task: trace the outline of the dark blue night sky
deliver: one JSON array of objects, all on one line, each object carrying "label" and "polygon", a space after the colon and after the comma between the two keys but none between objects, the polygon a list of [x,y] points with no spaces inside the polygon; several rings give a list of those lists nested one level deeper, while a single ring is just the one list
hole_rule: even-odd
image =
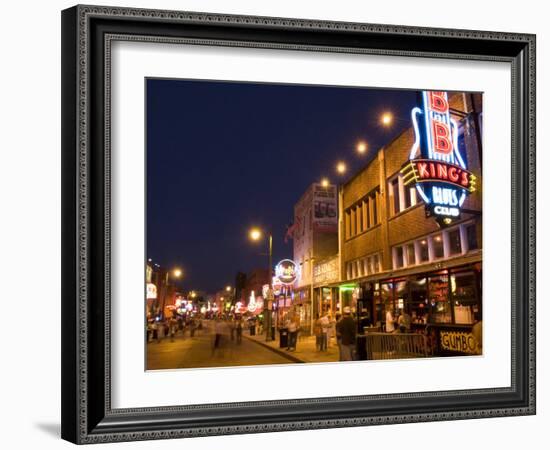
[{"label": "dark blue night sky", "polygon": [[[324,177],[335,183],[343,181],[335,172],[336,161],[343,160],[348,164],[347,179],[364,166],[379,147],[410,126],[409,112],[416,102],[416,91],[224,82],[148,79],[147,88],[147,257],[164,267],[180,266],[186,274],[180,284],[184,290],[202,290],[212,292],[233,283],[236,272],[267,266],[266,243],[251,243],[246,234],[252,225],[272,229],[274,240],[274,262],[292,255],[292,242],[283,243],[286,227],[293,219],[293,207],[308,186]],[[385,129],[379,122],[380,114],[390,110],[394,116],[393,126]],[[362,156],[353,151],[359,139],[369,142],[369,152]]]}]

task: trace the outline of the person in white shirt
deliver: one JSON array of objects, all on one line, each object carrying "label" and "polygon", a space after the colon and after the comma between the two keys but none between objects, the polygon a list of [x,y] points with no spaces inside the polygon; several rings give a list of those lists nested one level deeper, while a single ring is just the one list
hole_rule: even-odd
[{"label": "person in white shirt", "polygon": [[395,320],[393,314],[391,305],[387,305],[386,312],[386,332],[391,333],[395,331]]},{"label": "person in white shirt", "polygon": [[321,332],[320,347],[320,351],[326,351],[328,346],[328,334],[330,327],[330,322],[327,316],[328,315],[323,315],[320,320]]}]

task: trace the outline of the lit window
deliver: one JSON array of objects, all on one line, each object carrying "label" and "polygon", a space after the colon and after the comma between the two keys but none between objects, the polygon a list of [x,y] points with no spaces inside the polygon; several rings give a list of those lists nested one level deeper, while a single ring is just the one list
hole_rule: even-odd
[{"label": "lit window", "polygon": [[376,272],[376,273],[380,271],[381,271],[379,257],[378,253],[373,256],[373,260],[374,272]]},{"label": "lit window", "polygon": [[369,274],[369,275],[373,273],[373,269],[371,263],[371,259],[372,258],[368,257],[364,259],[365,270],[365,274]]},{"label": "lit window", "polygon": [[442,258],[444,255],[444,248],[443,239],[441,234],[439,234],[434,236],[432,241],[434,258]]}]

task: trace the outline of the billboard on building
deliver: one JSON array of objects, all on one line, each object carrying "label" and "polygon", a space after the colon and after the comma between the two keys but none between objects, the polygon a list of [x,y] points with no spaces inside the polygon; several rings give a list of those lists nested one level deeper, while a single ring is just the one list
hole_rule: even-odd
[{"label": "billboard on building", "polygon": [[312,185],[313,193],[313,227],[314,231],[331,233],[337,231],[338,222],[337,199],[337,190],[335,185],[324,186],[317,183]]}]

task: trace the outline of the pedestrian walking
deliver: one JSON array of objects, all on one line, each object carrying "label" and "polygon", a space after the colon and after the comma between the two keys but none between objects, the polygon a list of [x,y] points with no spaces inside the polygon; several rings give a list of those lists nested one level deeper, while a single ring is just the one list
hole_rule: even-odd
[{"label": "pedestrian walking", "polygon": [[234,341],[235,339],[236,325],[236,318],[230,318],[229,323],[230,333],[230,337],[231,341]]},{"label": "pedestrian walking", "polygon": [[220,318],[218,316],[215,320],[214,327],[214,338],[213,345],[212,354],[214,354],[215,350],[219,348],[221,345],[222,336],[223,332],[223,324]]},{"label": "pedestrian walking", "polygon": [[329,323],[329,327],[327,335],[327,347],[331,347],[331,340],[336,337],[336,320],[332,315],[330,312],[328,315]]},{"label": "pedestrian walking", "polygon": [[316,349],[317,351],[321,351],[322,347],[321,341],[322,337],[322,329],[319,314],[316,315],[316,321],[315,319],[313,331],[316,339]]},{"label": "pedestrian walking", "polygon": [[174,338],[176,333],[178,324],[176,319],[173,315],[168,321],[169,329],[169,333],[171,342],[174,342]]},{"label": "pedestrian walking", "polygon": [[327,351],[328,347],[328,335],[330,328],[330,322],[327,316],[328,315],[323,315],[320,320],[321,333],[320,346],[320,351]]},{"label": "pedestrian walking", "polygon": [[292,314],[289,319],[288,328],[289,337],[287,350],[292,351],[296,351],[298,332],[300,323],[299,318],[297,314]]},{"label": "pedestrian walking", "polygon": [[352,361],[354,357],[356,342],[356,321],[351,316],[351,311],[350,307],[344,307],[343,312],[343,317],[336,325],[337,336],[340,338],[340,361]]},{"label": "pedestrian walking", "polygon": [[236,342],[237,344],[241,344],[242,340],[243,327],[244,327],[243,321],[241,317],[237,317],[236,320],[235,324]]}]

